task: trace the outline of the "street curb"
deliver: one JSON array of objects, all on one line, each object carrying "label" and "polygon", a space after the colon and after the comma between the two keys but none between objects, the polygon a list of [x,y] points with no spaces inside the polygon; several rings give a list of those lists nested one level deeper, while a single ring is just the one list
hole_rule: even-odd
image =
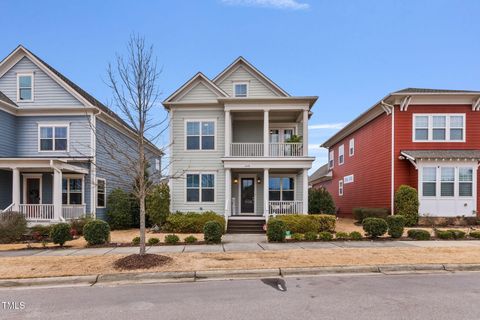
[{"label": "street curb", "polygon": [[339,266],[337,267],[317,267],[295,268],[281,268],[280,270],[282,276],[290,276],[313,275],[331,274],[348,273],[379,273],[379,266]]},{"label": "street curb", "polygon": [[49,286],[53,285],[57,286],[66,285],[70,286],[73,285],[82,285],[89,286],[94,285],[97,279],[97,275],[89,275],[87,276],[75,276],[53,277],[40,278],[22,279],[12,279],[0,280],[0,287],[8,288],[11,287],[18,287],[41,286]]},{"label": "street curb", "polygon": [[277,277],[281,276],[281,272],[279,268],[274,268],[270,269],[251,269],[225,270],[218,270],[196,271],[195,274],[195,280],[197,281],[217,279],[235,279],[256,278],[260,278]]},{"label": "street curb", "polygon": [[116,284],[139,283],[146,283],[169,282],[191,282],[195,281],[195,272],[152,272],[150,273],[130,273],[108,274],[102,274],[98,276],[97,284]]},{"label": "street curb", "polygon": [[450,271],[480,271],[480,264],[444,264],[445,270]]}]

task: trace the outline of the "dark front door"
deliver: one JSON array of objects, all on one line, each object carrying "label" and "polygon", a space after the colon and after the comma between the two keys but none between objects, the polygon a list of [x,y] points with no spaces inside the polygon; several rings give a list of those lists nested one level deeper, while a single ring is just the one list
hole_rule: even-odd
[{"label": "dark front door", "polygon": [[26,181],[26,203],[29,204],[40,204],[40,179],[38,178],[27,178]]},{"label": "dark front door", "polygon": [[254,197],[255,193],[255,179],[253,178],[241,178],[241,213],[249,213],[253,214],[255,211],[255,201]]}]

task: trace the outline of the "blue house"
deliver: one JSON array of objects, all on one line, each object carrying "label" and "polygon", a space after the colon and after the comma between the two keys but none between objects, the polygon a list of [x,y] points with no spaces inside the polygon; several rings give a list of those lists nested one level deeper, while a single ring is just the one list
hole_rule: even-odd
[{"label": "blue house", "polygon": [[[127,191],[131,190],[134,184],[132,165],[137,153],[137,145],[135,141],[135,131],[117,115],[108,108],[27,49],[20,45],[0,63],[0,212],[17,211],[23,213],[29,222],[55,223],[89,214],[104,220],[108,193],[115,188],[121,188]],[[162,151],[151,143],[147,143],[147,149],[150,173],[159,175]]]}]

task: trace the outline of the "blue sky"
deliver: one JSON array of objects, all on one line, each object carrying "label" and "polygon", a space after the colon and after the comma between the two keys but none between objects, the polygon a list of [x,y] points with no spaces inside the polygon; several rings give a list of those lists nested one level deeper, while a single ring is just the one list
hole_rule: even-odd
[{"label": "blue sky", "polygon": [[[1,0],[0,5],[0,30],[3,30],[0,43],[0,56],[4,57],[20,43],[24,45],[103,102],[111,101],[111,93],[105,82],[107,65],[115,59],[115,53],[122,53],[131,32],[142,34],[153,45],[159,62],[163,67],[160,86],[166,97],[199,70],[211,78],[241,54],[292,95],[318,95],[319,99],[313,110],[310,133],[311,154],[318,157],[313,167],[326,163],[326,152],[318,148],[319,144],[386,94],[405,87],[422,87],[480,90],[480,22],[478,16],[480,1],[413,0],[395,1],[391,0],[337,1],[309,0],[268,0],[112,1],[73,0],[69,1],[17,1]],[[160,120],[165,115],[160,106],[156,112]]]}]

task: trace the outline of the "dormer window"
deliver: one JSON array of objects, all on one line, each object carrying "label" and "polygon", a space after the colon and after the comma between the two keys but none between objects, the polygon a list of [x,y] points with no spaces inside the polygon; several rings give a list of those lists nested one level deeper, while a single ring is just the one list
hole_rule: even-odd
[{"label": "dormer window", "polygon": [[33,101],[33,74],[17,74],[17,86],[18,90],[17,95],[17,101],[20,102],[24,102]]},{"label": "dormer window", "polygon": [[246,83],[234,83],[234,91],[235,97],[247,97],[248,93],[248,84]]}]

